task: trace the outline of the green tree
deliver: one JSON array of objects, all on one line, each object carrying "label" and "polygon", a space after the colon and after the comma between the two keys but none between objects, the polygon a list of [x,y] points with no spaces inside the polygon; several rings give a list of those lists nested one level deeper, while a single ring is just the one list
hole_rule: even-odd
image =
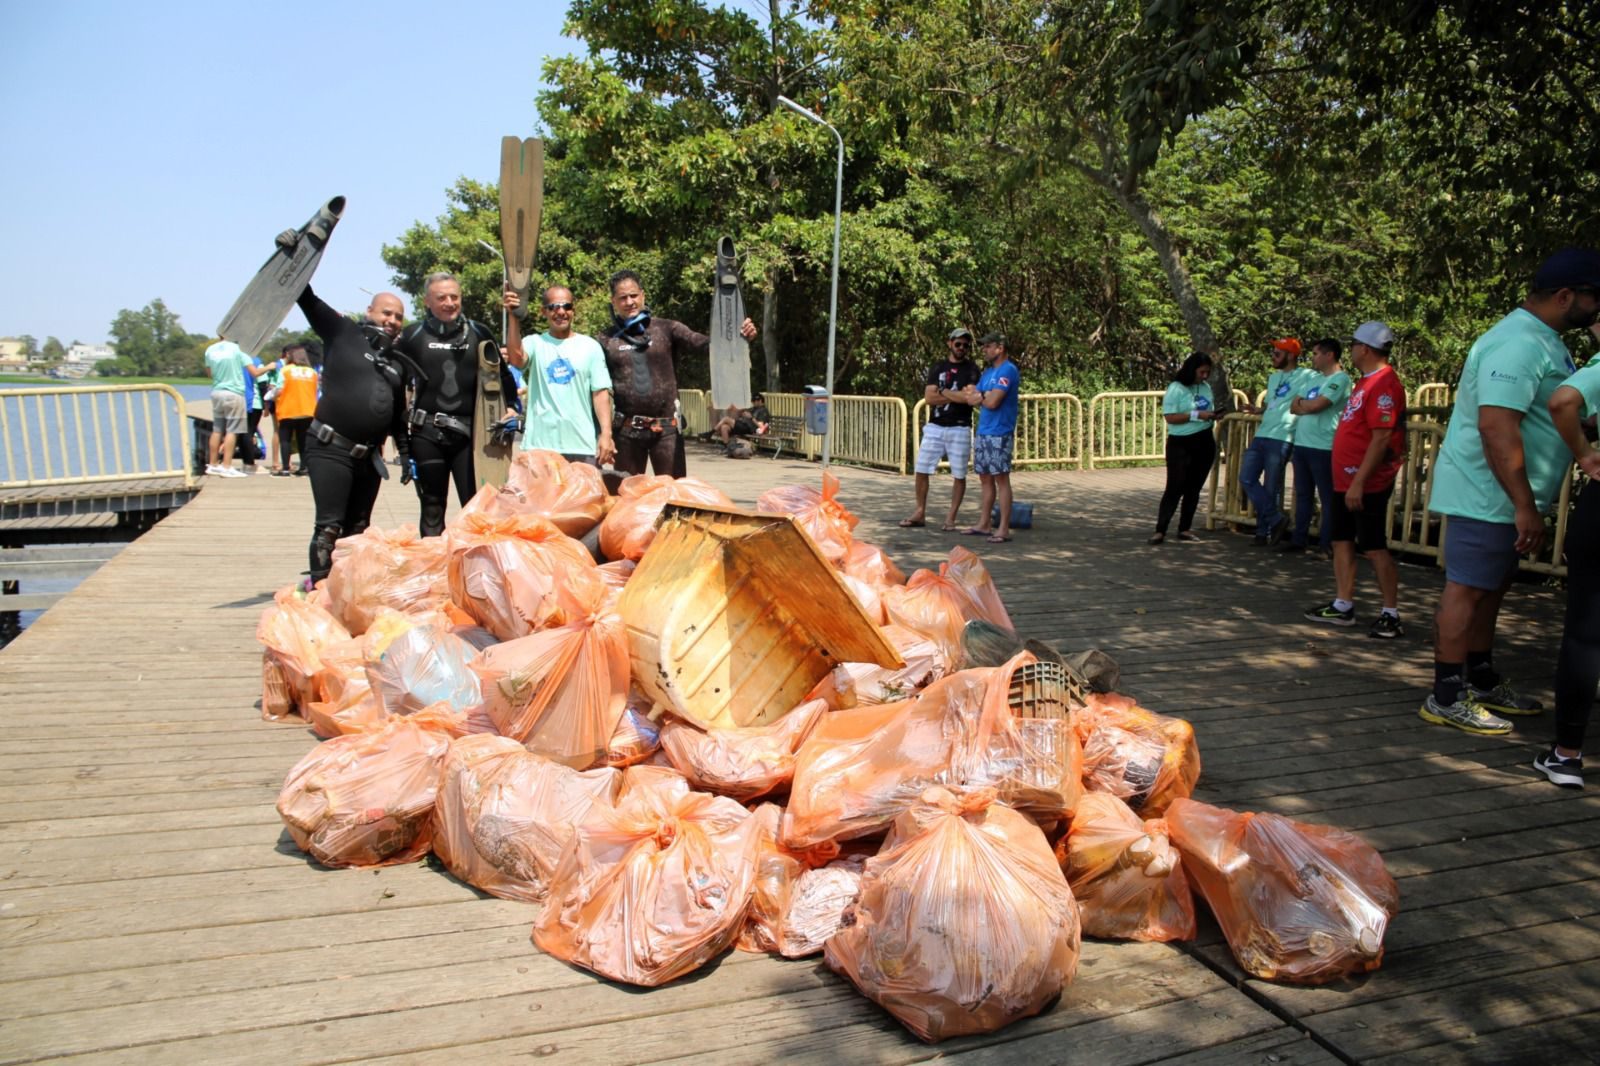
[{"label": "green tree", "polygon": [[65,358],[66,349],[58,338],[50,335],[46,340],[40,352],[41,358],[48,363],[59,363]]},{"label": "green tree", "polygon": [[137,311],[125,309],[118,312],[108,331],[120,359],[128,360],[141,376],[194,376],[203,365],[203,351],[208,338],[189,334],[182,329],[180,319],[159,298]]},{"label": "green tree", "polygon": [[15,338],[21,345],[20,355],[31,361],[39,358],[40,353],[36,339],[32,335],[24,334]]}]

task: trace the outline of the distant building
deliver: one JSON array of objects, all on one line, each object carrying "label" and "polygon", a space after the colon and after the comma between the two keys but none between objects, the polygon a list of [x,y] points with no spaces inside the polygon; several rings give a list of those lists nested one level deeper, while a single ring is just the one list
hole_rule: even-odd
[{"label": "distant building", "polygon": [[21,341],[13,338],[0,338],[0,370],[21,370],[26,369],[28,361],[23,354],[23,345]]},{"label": "distant building", "polygon": [[113,346],[103,344],[97,345],[90,345],[79,343],[75,343],[66,350],[65,362],[90,366],[99,362],[116,358],[116,353]]}]

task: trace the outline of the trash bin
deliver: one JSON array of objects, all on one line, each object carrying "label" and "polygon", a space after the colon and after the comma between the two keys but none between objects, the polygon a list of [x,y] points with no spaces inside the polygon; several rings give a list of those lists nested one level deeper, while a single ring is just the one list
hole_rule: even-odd
[{"label": "trash bin", "polygon": [[804,387],[804,419],[806,431],[812,435],[823,436],[828,435],[829,403],[830,395],[828,389],[821,386],[809,385]]}]

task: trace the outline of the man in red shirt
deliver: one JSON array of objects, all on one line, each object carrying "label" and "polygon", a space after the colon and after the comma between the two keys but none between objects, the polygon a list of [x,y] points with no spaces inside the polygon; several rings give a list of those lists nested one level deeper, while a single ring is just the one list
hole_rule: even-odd
[{"label": "man in red shirt", "polygon": [[1356,328],[1348,350],[1360,375],[1337,425],[1332,450],[1334,492],[1330,517],[1336,586],[1335,600],[1304,612],[1307,619],[1342,626],[1355,625],[1354,596],[1358,550],[1372,563],[1382,599],[1382,610],[1369,629],[1369,637],[1395,639],[1404,634],[1398,611],[1398,569],[1387,547],[1388,505],[1405,450],[1406,393],[1389,362],[1395,335],[1383,322],[1369,321]]}]

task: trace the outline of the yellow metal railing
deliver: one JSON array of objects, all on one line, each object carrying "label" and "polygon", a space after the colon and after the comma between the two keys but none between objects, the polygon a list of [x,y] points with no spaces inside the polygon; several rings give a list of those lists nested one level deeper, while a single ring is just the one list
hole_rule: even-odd
[{"label": "yellow metal railing", "polygon": [[[1012,466],[1083,466],[1086,440],[1083,405],[1078,397],[1070,393],[1020,394]],[[922,431],[930,416],[927,400],[918,400],[912,414],[913,436],[911,446],[911,457],[919,453]]]},{"label": "yellow metal railing", "polygon": [[1432,382],[1419,385],[1414,391],[1410,400],[1410,405],[1414,407],[1431,406],[1441,407],[1453,405],[1455,395],[1455,389],[1447,383]]},{"label": "yellow metal railing", "polygon": [[683,421],[682,431],[687,435],[696,436],[709,432],[713,423],[710,417],[710,409],[711,393],[702,390],[680,389],[677,393]]},{"label": "yellow metal railing", "polygon": [[[832,434],[831,458],[836,461],[848,462],[906,472],[906,440],[908,412],[904,401],[897,397],[840,395],[831,398],[829,414]],[[766,392],[763,397],[773,416],[800,419],[805,415],[803,394]],[[797,443],[788,447],[812,460],[822,453],[823,438],[817,435],[801,432]],[[756,437],[758,447],[764,442]]]},{"label": "yellow metal railing", "polygon": [[[1429,419],[1409,419],[1406,424],[1407,452],[1389,503],[1387,531],[1392,550],[1429,557],[1442,566],[1442,548],[1449,517],[1429,512],[1431,477],[1446,428]],[[1228,415],[1219,423],[1219,457],[1209,485],[1207,528],[1230,522],[1253,524],[1256,517],[1238,482],[1241,460],[1261,419],[1255,416]],[[1554,510],[1553,533],[1536,557],[1520,560],[1520,570],[1565,578],[1564,545],[1573,501],[1582,481],[1575,471],[1564,483]],[[1283,511],[1292,515],[1294,504],[1292,476],[1285,480]],[[1320,501],[1314,503],[1313,531],[1320,531]]]},{"label": "yellow metal railing", "polygon": [[1161,410],[1164,391],[1100,392],[1091,399],[1087,423],[1087,464],[1090,469],[1109,462],[1137,462],[1158,461],[1164,458],[1166,429]]},{"label": "yellow metal railing", "polygon": [[189,439],[184,400],[173,387],[157,384],[0,389],[0,489],[181,477],[190,485],[195,477],[189,465]]}]

